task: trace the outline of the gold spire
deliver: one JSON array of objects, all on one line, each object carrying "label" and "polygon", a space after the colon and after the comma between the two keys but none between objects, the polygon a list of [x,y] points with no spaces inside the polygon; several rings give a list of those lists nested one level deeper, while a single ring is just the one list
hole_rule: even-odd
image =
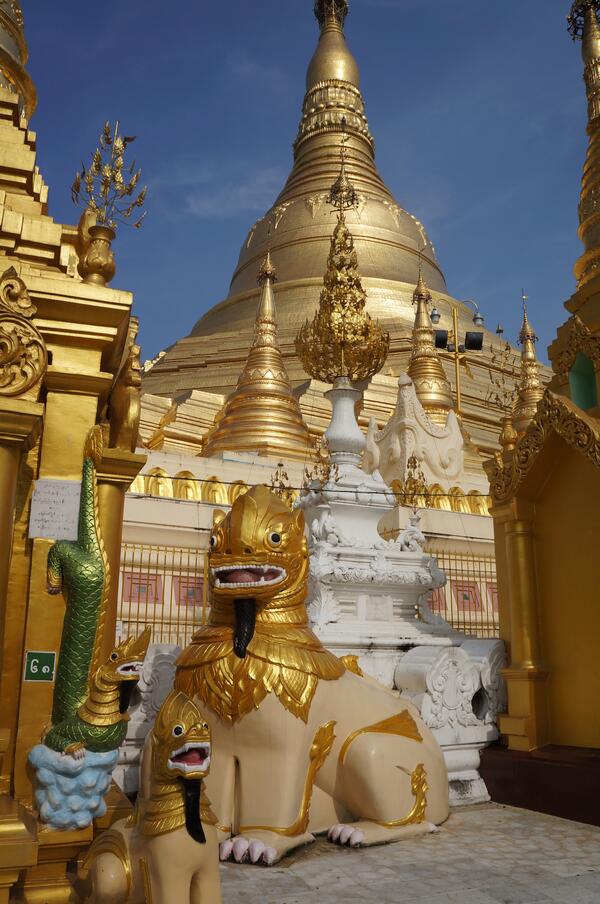
[{"label": "gold spire", "polygon": [[523,322],[519,337],[519,341],[522,347],[521,356],[520,378],[517,389],[517,396],[513,413],[513,423],[519,434],[524,433],[535,415],[539,404],[544,395],[544,389],[539,376],[539,367],[537,359],[535,345],[538,339],[528,319],[526,304],[527,296],[523,293]]},{"label": "gold spire", "polygon": [[[229,298],[236,298],[236,313],[244,307],[244,317],[253,303],[250,297],[255,273],[269,246],[276,252],[281,281],[280,289],[287,299],[280,309],[280,329],[292,324],[297,329],[297,320],[294,316],[299,304],[313,312],[314,299],[305,285],[291,285],[323,276],[317,269],[321,252],[325,257],[331,237],[324,215],[327,194],[337,174],[339,142],[344,128],[348,134],[347,171],[355,186],[360,203],[360,219],[353,227],[353,236],[362,258],[363,277],[414,284],[417,276],[418,250],[422,248],[424,273],[432,289],[446,291],[444,278],[423,225],[399,205],[377,171],[374,145],[365,111],[365,102],[361,92],[358,66],[346,43],[343,26],[348,4],[339,0],[318,0],[314,9],[321,28],[318,45],[308,68],[307,88],[294,147],[294,165],[285,185],[270,209],[253,224],[243,244],[230,287]],[[198,324],[197,334],[201,336],[214,315],[210,311]],[[294,292],[294,302],[287,304],[290,291]],[[362,255],[362,248],[368,248],[368,254]]]},{"label": "gold spire", "polygon": [[258,280],[262,290],[254,331],[254,338],[245,366],[234,391],[230,394],[207,436],[202,454],[206,457],[227,451],[259,452],[269,455],[304,460],[312,445],[308,429],[302,418],[298,401],[293,394],[277,339],[277,328],[273,287],[277,276],[269,252],[258,273]]},{"label": "gold spire", "polygon": [[24,33],[24,20],[19,0],[0,0],[0,85],[19,95],[27,118],[31,116],[35,110],[37,102],[36,90],[34,84],[25,68],[28,58],[28,49]]},{"label": "gold spire", "polygon": [[366,294],[362,285],[353,238],[345,220],[345,211],[357,206],[356,191],[346,172],[346,144],[345,121],[341,121],[344,131],[342,140],[340,173],[329,193],[328,201],[337,211],[337,223],[332,236],[327,269],[318,309],[312,321],[307,320],[296,336],[296,350],[306,371],[316,379],[333,384],[338,377],[345,376],[352,382],[359,382],[370,378],[382,368],[389,350],[389,334],[382,331],[379,321],[373,321],[365,310]]},{"label": "gold spire", "polygon": [[417,305],[412,336],[412,351],[407,373],[414,383],[417,396],[433,422],[445,425],[449,410],[453,407],[451,389],[435,347],[434,330],[429,311],[429,307],[432,297],[420,270],[417,284],[413,296],[413,304]]},{"label": "gold spire", "polygon": [[333,80],[350,84],[359,90],[360,84],[360,76],[357,62],[348,47],[344,35],[343,28],[348,9],[347,0],[318,0],[315,4],[315,14],[320,26],[321,34],[318,46],[308,68],[307,77],[307,91],[324,82]]},{"label": "gold spire", "polygon": [[308,67],[306,81],[306,94],[303,107],[303,115],[295,145],[296,160],[303,143],[312,136],[341,131],[344,118],[352,134],[367,142],[369,157],[374,158],[374,145],[365,113],[365,105],[360,89],[360,72],[355,58],[348,47],[344,33],[344,24],[348,9],[348,0],[315,0],[315,14],[320,27],[320,37],[318,45]]},{"label": "gold spire", "polygon": [[586,161],[584,167],[579,207],[579,235],[585,246],[585,251],[576,264],[574,270],[579,286],[583,285],[596,275],[600,266],[600,237],[598,231],[598,200],[600,193],[600,26],[598,20],[598,10],[600,6],[600,0],[575,0],[568,18],[569,30],[573,38],[582,40],[582,54],[584,65],[584,77],[588,102],[588,124],[587,129],[589,140]]}]

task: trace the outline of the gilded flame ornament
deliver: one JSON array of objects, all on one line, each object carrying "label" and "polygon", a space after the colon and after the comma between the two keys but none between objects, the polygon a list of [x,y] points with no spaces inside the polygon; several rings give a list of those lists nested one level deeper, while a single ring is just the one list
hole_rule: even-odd
[{"label": "gilded flame ornament", "polygon": [[542,450],[549,435],[553,432],[559,436],[570,446],[576,449],[595,467],[600,467],[600,433],[597,420],[579,409],[572,401],[546,390],[535,415],[524,434],[518,440],[511,454],[506,461],[497,459],[486,468],[490,481],[490,490],[493,504],[501,504],[513,497],[531,469],[536,458]]},{"label": "gilded flame ornament", "polygon": [[365,310],[366,293],[362,285],[353,237],[346,222],[345,211],[357,206],[357,194],[346,172],[346,143],[348,137],[345,132],[342,141],[340,174],[331,189],[328,201],[337,212],[337,223],[332,236],[327,269],[318,309],[312,321],[306,321],[296,337],[295,348],[304,368],[313,378],[333,384],[338,377],[347,377],[352,383],[367,380],[382,369],[389,351],[389,333],[385,332],[378,321],[374,321]]}]

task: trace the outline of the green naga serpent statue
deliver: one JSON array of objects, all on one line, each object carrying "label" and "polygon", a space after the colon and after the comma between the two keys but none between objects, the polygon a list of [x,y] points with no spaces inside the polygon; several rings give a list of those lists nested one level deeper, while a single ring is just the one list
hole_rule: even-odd
[{"label": "green naga serpent statue", "polygon": [[114,649],[104,664],[100,660],[109,587],[109,567],[99,526],[96,472],[97,465],[102,456],[102,430],[95,426],[89,433],[85,446],[77,541],[57,541],[51,548],[48,557],[48,591],[52,594],[65,593],[67,605],[64,621],[53,702],[51,726],[43,740],[45,745],[55,751],[81,758],[86,750],[96,753],[106,753],[117,749],[125,739],[128,719],[127,710],[131,693],[139,677],[150,638],[150,628],[136,639],[129,638]]}]

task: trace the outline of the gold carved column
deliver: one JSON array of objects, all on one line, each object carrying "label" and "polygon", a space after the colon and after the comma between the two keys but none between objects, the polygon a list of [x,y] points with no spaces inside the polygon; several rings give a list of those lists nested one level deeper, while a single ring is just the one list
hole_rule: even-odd
[{"label": "gold carved column", "polygon": [[8,268],[0,278],[0,690],[3,702],[0,723],[0,903],[9,901],[11,890],[19,877],[20,870],[35,864],[37,857],[37,833],[34,821],[11,797],[10,763],[16,725],[16,697],[20,679],[20,658],[11,647],[13,639],[7,630],[13,627],[12,611],[8,607],[8,590],[14,543],[15,518],[21,470],[24,456],[37,442],[43,424],[44,406],[38,402],[47,366],[47,353],[44,340],[32,320],[37,311],[30,298],[26,286],[13,268]]},{"label": "gold carved column", "polygon": [[543,665],[541,649],[538,612],[538,596],[533,537],[533,511],[530,504],[515,499],[501,511],[495,509],[494,516],[500,523],[504,540],[504,559],[506,584],[505,603],[508,607],[504,620],[509,622],[509,636],[510,666],[502,672],[507,683],[509,703],[509,712],[499,717],[500,731],[507,737],[509,748],[517,750],[531,750],[547,744],[546,685],[548,674]]},{"label": "gold carved column", "polygon": [[108,448],[104,450],[103,456],[97,472],[99,513],[101,528],[110,569],[110,586],[108,608],[106,615],[102,656],[110,655],[115,636],[117,616],[119,575],[125,496],[131,484],[146,462],[147,457],[124,450]]}]

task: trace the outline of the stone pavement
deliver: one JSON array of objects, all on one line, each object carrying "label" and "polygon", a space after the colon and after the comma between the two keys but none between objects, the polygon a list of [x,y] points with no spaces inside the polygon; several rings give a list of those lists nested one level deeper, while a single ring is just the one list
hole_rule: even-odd
[{"label": "stone pavement", "polygon": [[489,804],[452,811],[450,819],[438,833],[387,846],[356,850],[336,848],[322,840],[303,852],[298,852],[275,868],[228,864],[222,866],[223,904],[355,904],[360,901],[381,904],[600,904],[600,829],[519,809]]}]

